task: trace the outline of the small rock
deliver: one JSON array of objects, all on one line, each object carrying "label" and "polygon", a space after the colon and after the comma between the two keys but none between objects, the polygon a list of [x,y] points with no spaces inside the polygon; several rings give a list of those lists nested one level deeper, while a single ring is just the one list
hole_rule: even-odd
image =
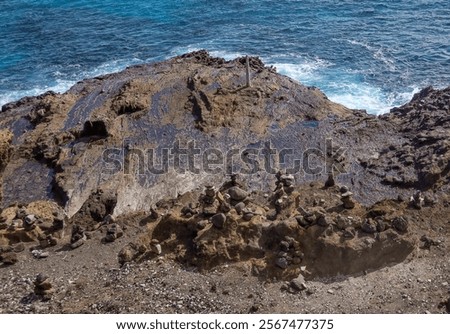
[{"label": "small rock", "polygon": [[24,251],[25,249],[25,247],[23,243],[19,243],[13,247],[13,251],[16,253],[19,253]]},{"label": "small rock", "polygon": [[46,258],[50,255],[49,254],[48,252],[43,252],[39,250],[34,250],[31,252],[33,256],[37,259]]},{"label": "small rock", "polygon": [[323,215],[321,216],[317,219],[317,224],[320,226],[325,227],[329,227],[327,226],[331,225],[331,219],[326,216]]},{"label": "small rock", "polygon": [[325,187],[333,187],[336,183],[334,177],[332,173],[331,172],[328,176],[328,177],[325,183]]},{"label": "small rock", "polygon": [[228,190],[228,194],[229,194],[231,199],[238,202],[242,201],[246,199],[248,195],[247,192],[236,186],[233,187],[232,187]]},{"label": "small rock", "polygon": [[302,274],[298,274],[300,275],[296,278],[292,280],[291,279],[290,285],[294,290],[298,291],[302,291],[307,289],[307,287],[305,279],[303,275]]},{"label": "small rock", "polygon": [[156,254],[159,255],[162,253],[162,248],[160,244],[151,244],[151,251]]},{"label": "small rock", "polygon": [[361,230],[366,233],[372,234],[377,232],[377,227],[375,223],[370,219],[366,219],[366,220],[363,224],[362,223]]},{"label": "small rock", "polygon": [[376,226],[377,232],[381,232],[385,231],[387,227],[385,222],[381,220],[378,220],[376,224]]},{"label": "small rock", "polygon": [[4,263],[2,264],[8,265],[12,265],[18,262],[18,258],[16,253],[12,252],[8,252],[0,255],[0,261]]},{"label": "small rock", "polygon": [[396,217],[392,222],[392,226],[399,232],[407,232],[408,228],[408,221],[402,216],[398,217]]},{"label": "small rock", "polygon": [[413,207],[420,210],[423,206],[424,202],[424,198],[422,195],[421,191],[416,191],[412,197],[411,197],[410,201]]},{"label": "small rock", "polygon": [[329,289],[328,291],[327,289],[327,293],[332,294],[334,294],[334,290],[333,289]]},{"label": "small rock", "polygon": [[352,209],[355,207],[355,203],[352,199],[352,193],[348,191],[341,195],[341,200],[345,209]]},{"label": "small rock", "polygon": [[205,187],[205,195],[209,197],[215,197],[216,193],[215,187],[211,185],[209,185]]},{"label": "small rock", "polygon": [[352,227],[348,227],[344,230],[343,234],[344,238],[348,239],[352,239],[356,236],[356,232],[354,228]]},{"label": "small rock", "polygon": [[284,257],[280,257],[276,259],[275,263],[278,267],[282,269],[286,269],[288,266],[288,262],[286,258]]},{"label": "small rock", "polygon": [[202,220],[197,222],[195,227],[196,227],[197,230],[201,230],[205,228],[207,226],[207,222],[206,220]]},{"label": "small rock", "polygon": [[340,192],[341,194],[345,194],[345,193],[349,192],[349,188],[346,186],[344,185],[340,187]]},{"label": "small rock", "polygon": [[242,213],[246,206],[245,203],[241,202],[237,203],[239,204],[236,204],[234,208],[235,208],[235,209],[238,214],[242,214]]},{"label": "small rock", "polygon": [[296,220],[299,225],[303,227],[307,227],[311,224],[303,217],[305,216],[299,215],[295,217]]},{"label": "small rock", "polygon": [[85,243],[85,239],[80,239],[70,244],[70,247],[73,249],[75,249],[81,246]]},{"label": "small rock", "polygon": [[281,241],[280,244],[280,249],[285,252],[288,252],[290,247],[289,242],[285,241]]},{"label": "small rock", "polygon": [[23,220],[24,223],[24,227],[27,229],[31,229],[35,227],[35,224],[37,220],[35,216],[36,215],[28,214],[30,215],[26,215]]},{"label": "small rock", "polygon": [[217,229],[221,229],[223,228],[226,221],[226,215],[222,213],[219,213],[211,217],[211,221],[214,227],[219,228]]},{"label": "small rock", "polygon": [[249,221],[254,217],[254,213],[250,211],[246,211],[248,212],[244,212],[243,217],[243,218],[245,221]]}]

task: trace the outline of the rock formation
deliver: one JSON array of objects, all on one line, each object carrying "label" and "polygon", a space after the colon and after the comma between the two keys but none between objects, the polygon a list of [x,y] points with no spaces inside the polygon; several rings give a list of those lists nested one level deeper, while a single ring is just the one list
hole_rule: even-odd
[{"label": "rock formation", "polygon": [[[50,92],[3,105],[0,115],[0,260],[5,266],[18,262],[26,245],[30,244],[35,258],[45,258],[43,249],[65,244],[73,252],[82,252],[84,243],[102,241],[105,248],[122,241],[130,222],[139,222],[140,233],[117,254],[120,265],[161,256],[203,270],[227,263],[246,262],[251,264],[253,273],[267,279],[275,277],[292,280],[287,289],[298,292],[307,289],[305,278],[356,275],[403,261],[423,242],[424,249],[440,244],[423,233],[425,220],[443,227],[450,215],[450,87],[442,90],[425,88],[407,104],[379,117],[333,103],[318,89],[304,86],[266,66],[256,56],[249,59],[252,86],[246,86],[245,57],[229,61],[212,57],[206,51],[198,51],[158,63],[135,66],[121,72],[81,81],[64,94]],[[41,289],[44,280],[36,285],[39,293],[47,291]]]}]

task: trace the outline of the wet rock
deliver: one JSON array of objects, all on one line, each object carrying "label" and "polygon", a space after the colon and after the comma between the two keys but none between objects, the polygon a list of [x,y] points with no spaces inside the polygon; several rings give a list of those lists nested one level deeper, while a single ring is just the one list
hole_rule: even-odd
[{"label": "wet rock", "polygon": [[406,218],[402,216],[393,218],[392,225],[398,232],[407,232],[408,230],[408,222]]},{"label": "wet rock", "polygon": [[277,266],[282,269],[284,269],[288,268],[288,262],[286,258],[284,257],[278,257],[275,262],[276,266]]},{"label": "wet rock", "polygon": [[228,193],[231,199],[238,202],[244,201],[247,198],[248,194],[247,192],[240,188],[236,186],[232,187],[228,190]]},{"label": "wet rock", "polygon": [[18,262],[18,257],[16,253],[12,252],[8,252],[6,253],[0,254],[0,261],[4,263],[2,264],[8,265],[12,265]]},{"label": "wet rock", "polygon": [[226,221],[226,215],[222,213],[219,213],[211,217],[211,222],[215,228],[221,229],[223,228]]}]

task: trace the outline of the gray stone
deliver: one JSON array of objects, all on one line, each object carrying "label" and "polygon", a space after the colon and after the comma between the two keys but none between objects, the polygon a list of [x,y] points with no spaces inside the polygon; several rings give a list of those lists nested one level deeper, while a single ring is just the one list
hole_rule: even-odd
[{"label": "gray stone", "polygon": [[368,219],[362,224],[361,229],[362,231],[366,233],[372,234],[377,232],[377,228],[376,224],[375,224],[370,220]]},{"label": "gray stone", "polygon": [[243,218],[245,221],[249,221],[254,217],[254,213],[250,211],[248,211],[243,214]]},{"label": "gray stone", "polygon": [[307,289],[307,287],[305,279],[302,274],[298,274],[300,275],[296,278],[292,280],[291,279],[290,285],[294,290],[298,291],[302,291]]},{"label": "gray stone", "polygon": [[349,239],[353,239],[355,237],[356,233],[355,229],[352,227],[348,227],[344,230],[343,234],[344,238]]},{"label": "gray stone", "polygon": [[[352,193],[351,192],[347,192],[341,196],[341,200],[345,209],[353,209],[355,206],[355,202],[352,200],[351,195]],[[348,195],[349,193],[350,195]]]},{"label": "gray stone", "polygon": [[387,226],[385,222],[382,220],[378,220],[376,224],[376,227],[378,232],[382,232],[386,230]]},{"label": "gray stone", "polygon": [[45,258],[46,258],[50,255],[49,254],[48,252],[44,252],[40,250],[34,250],[31,252],[34,257],[38,259]]},{"label": "gray stone", "polygon": [[240,202],[236,204],[234,208],[235,208],[235,209],[238,214],[242,214],[242,213],[246,206],[245,203],[241,202]]},{"label": "gray stone", "polygon": [[151,244],[151,251],[156,254],[159,255],[162,253],[162,246],[158,243],[154,244]]},{"label": "gray stone", "polygon": [[295,180],[294,176],[290,174],[286,174],[288,175],[283,175],[280,177],[280,181],[282,182],[284,186],[289,187],[293,185]]},{"label": "gray stone", "polygon": [[16,218],[21,220],[25,218],[28,214],[25,208],[19,208],[16,212]]},{"label": "gray stone", "polygon": [[25,216],[24,220],[23,220],[26,225],[30,225],[30,226],[34,224],[35,224],[36,220],[37,220],[35,216],[36,215],[30,214],[26,216]]},{"label": "gray stone", "polygon": [[295,218],[297,222],[300,226],[305,227],[309,226],[311,224],[301,215],[296,216]]},{"label": "gray stone", "polygon": [[402,232],[407,232],[408,228],[408,221],[402,216],[398,217],[397,217],[392,221],[392,225],[397,231]]},{"label": "gray stone", "polygon": [[16,253],[12,252],[8,252],[0,255],[0,261],[4,263],[2,264],[8,265],[12,265],[18,262],[18,258]]},{"label": "gray stone", "polygon": [[336,215],[338,216],[335,219],[335,223],[338,228],[342,230],[344,230],[349,224],[348,220],[340,215]]},{"label": "gray stone", "polygon": [[75,249],[83,245],[85,241],[85,240],[86,239],[82,238],[78,240],[72,243],[71,243],[70,247],[73,249]]},{"label": "gray stone", "polygon": [[328,177],[325,183],[325,187],[331,187],[335,185],[335,180],[332,173],[331,172],[328,176]]},{"label": "gray stone", "polygon": [[331,219],[326,216],[322,216],[318,219],[317,220],[317,224],[320,226],[325,227],[329,227],[327,226],[331,225]]},{"label": "gray stone", "polygon": [[285,241],[281,241],[280,244],[280,249],[285,252],[289,251],[290,246],[289,242]]},{"label": "gray stone", "polygon": [[340,192],[341,194],[345,194],[345,193],[349,192],[349,188],[345,185],[344,185],[340,187]]},{"label": "gray stone", "polygon": [[215,186],[206,186],[205,189],[205,195],[209,197],[215,197],[216,193],[216,191],[214,187]]},{"label": "gray stone", "polygon": [[226,221],[226,215],[222,213],[219,213],[211,217],[211,221],[214,227],[218,228],[219,229],[223,228],[224,225]]},{"label": "gray stone", "polygon": [[207,221],[205,220],[200,220],[202,221],[198,221],[196,224],[196,228],[197,230],[201,230],[205,228],[207,225]]},{"label": "gray stone", "polygon": [[231,187],[228,191],[228,195],[229,194],[231,199],[235,201],[242,201],[246,199],[248,195],[247,192],[240,188],[236,186],[233,186],[235,187]]},{"label": "gray stone", "polygon": [[13,250],[15,253],[19,253],[24,251],[25,249],[25,245],[23,243],[19,243],[13,247]]},{"label": "gray stone", "polygon": [[278,267],[282,269],[286,269],[288,266],[288,262],[286,258],[284,257],[280,257],[276,259],[275,263]]}]

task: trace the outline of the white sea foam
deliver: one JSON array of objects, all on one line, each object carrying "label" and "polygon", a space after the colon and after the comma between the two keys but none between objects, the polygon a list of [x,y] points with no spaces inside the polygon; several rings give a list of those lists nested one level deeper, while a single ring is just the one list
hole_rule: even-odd
[{"label": "white sea foam", "polygon": [[357,45],[362,47],[366,49],[371,53],[373,58],[381,62],[386,65],[387,68],[391,71],[395,71],[396,69],[395,60],[391,57],[389,57],[386,53],[387,51],[382,47],[369,45],[368,43],[358,41],[354,40],[347,40],[345,41],[353,45]]},{"label": "white sea foam", "polygon": [[373,114],[382,114],[388,112],[393,108],[401,105],[409,101],[413,95],[418,91],[418,87],[411,87],[402,92],[394,93],[386,93],[380,88],[358,80],[358,73],[347,72],[345,73],[335,73],[335,70],[327,69],[333,65],[320,59],[303,59],[298,64],[286,63],[272,63],[277,69],[279,73],[286,75],[306,85],[319,87],[331,100],[353,109],[364,109]]},{"label": "white sea foam", "polygon": [[[141,59],[135,58],[131,60],[117,60],[101,64],[101,65],[93,69],[85,71],[81,71],[70,74],[66,74],[61,70],[57,70],[53,72],[54,81],[52,84],[39,86],[24,90],[18,90],[0,93],[0,107],[5,104],[14,101],[16,101],[26,96],[34,96],[42,94],[47,91],[53,91],[57,93],[64,93],[77,82],[84,79],[103,75],[120,71],[129,66],[144,62]],[[82,68],[78,65],[72,65],[72,68]]]},{"label": "white sea foam", "polygon": [[372,114],[380,115],[388,112],[393,108],[404,104],[409,101],[412,97],[419,89],[416,87],[412,87],[403,92],[386,94],[379,87],[375,87],[364,83],[342,83],[334,89],[330,87],[330,92],[326,92],[330,100],[341,104],[353,109],[363,109]]}]

